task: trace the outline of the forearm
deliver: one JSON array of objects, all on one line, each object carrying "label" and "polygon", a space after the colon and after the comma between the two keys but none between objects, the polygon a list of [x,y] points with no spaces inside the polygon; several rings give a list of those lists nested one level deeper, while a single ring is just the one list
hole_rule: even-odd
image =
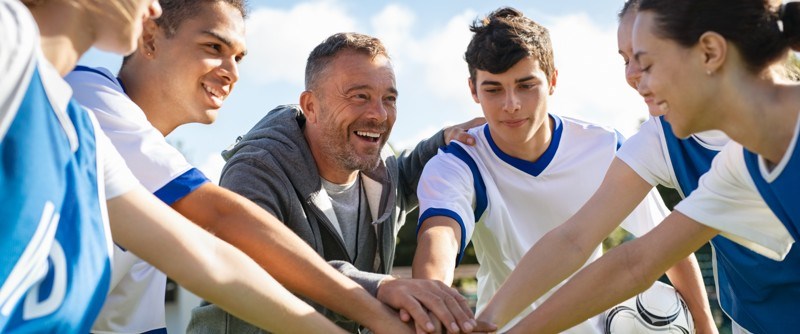
[{"label": "forearm", "polygon": [[692,316],[695,325],[695,329],[698,334],[707,333],[717,333],[718,331],[712,315],[700,269],[694,254],[680,261],[666,272],[671,282],[680,293],[687,305]]},{"label": "forearm", "polygon": [[501,328],[528,306],[580,268],[589,258],[593,249],[591,246],[587,249],[578,246],[559,229],[555,229],[546,235],[526,253],[515,269],[492,298],[484,310],[478,315],[477,319],[496,324]]},{"label": "forearm", "polygon": [[264,329],[281,332],[297,332],[342,331],[336,326],[286,290],[237,249],[199,228],[156,199],[141,187],[108,202],[108,207],[114,240],[121,245],[173,278],[179,283],[200,296],[219,305],[234,315]]},{"label": "forearm", "polygon": [[624,300],[646,289],[657,278],[656,274],[646,278],[635,274],[640,269],[633,269],[639,259],[635,253],[621,246],[614,249],[581,271],[545,301],[542,305],[511,329],[508,333],[557,333],[566,330]]},{"label": "forearm", "polygon": [[[196,223],[209,229],[220,238],[236,246],[253,259],[288,289],[303,296],[307,296],[321,305],[371,328],[384,324],[402,325],[395,314],[383,305],[361,286],[346,277],[332,267],[323,259],[303,240],[272,215],[248,200],[225,189],[218,187],[200,195],[208,197],[203,200],[187,198],[191,201],[196,201],[195,205],[206,203],[215,203],[216,213],[205,213],[201,210],[184,208],[180,210]],[[192,203],[184,202],[178,204],[189,205]]]},{"label": "forearm", "polygon": [[448,286],[452,285],[454,277],[454,270],[456,263],[456,258],[459,251],[459,244],[456,240],[452,228],[440,226],[435,226],[422,231],[418,237],[417,247],[412,265],[412,277],[417,278],[438,280]]},{"label": "forearm", "polygon": [[612,163],[600,187],[575,215],[558,227],[545,235],[527,252],[478,318],[503,326],[525,308],[567,278],[585,264],[588,259],[604,238],[628,216],[641,201],[652,187],[642,179],[629,167],[616,158]]},{"label": "forearm", "polygon": [[719,232],[695,222],[678,212],[673,212],[667,219],[650,232],[641,237],[613,249],[596,261],[579,272],[531,314],[513,328],[512,333],[534,332],[539,333],[553,333],[565,330],[648,288],[652,283],[672,265],[685,258]]}]

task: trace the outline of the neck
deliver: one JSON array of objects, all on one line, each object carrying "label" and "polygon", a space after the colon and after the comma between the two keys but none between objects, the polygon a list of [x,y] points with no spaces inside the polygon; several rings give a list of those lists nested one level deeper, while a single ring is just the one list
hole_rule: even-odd
[{"label": "neck", "polygon": [[127,95],[142,109],[148,120],[163,136],[167,136],[179,126],[179,122],[170,119],[168,110],[162,110],[166,108],[164,103],[159,103],[159,98],[164,92],[160,91],[158,85],[147,79],[158,77],[155,73],[150,73],[150,69],[147,63],[148,59],[142,59],[139,54],[134,54],[120,70],[119,79],[125,87]]},{"label": "neck", "polygon": [[734,94],[724,94],[716,98],[726,101],[717,111],[721,116],[719,129],[726,133],[731,139],[739,143],[749,150],[761,156],[771,163],[778,163],[786,153],[794,133],[800,108],[800,86],[780,84],[771,79],[771,78],[746,81],[741,80],[727,88]]},{"label": "neck", "polygon": [[67,1],[46,1],[30,9],[33,16],[37,23],[41,38],[41,46],[43,54],[62,76],[70,72],[75,66],[80,56],[90,48],[95,39],[93,30],[86,28],[87,22],[94,22],[86,17],[89,13]]},{"label": "neck", "polygon": [[505,153],[513,157],[530,162],[536,162],[547,149],[551,143],[555,126],[553,119],[548,114],[546,119],[538,128],[532,137],[525,143],[521,145],[512,143],[505,143],[499,135],[494,135],[493,139],[496,145]]}]

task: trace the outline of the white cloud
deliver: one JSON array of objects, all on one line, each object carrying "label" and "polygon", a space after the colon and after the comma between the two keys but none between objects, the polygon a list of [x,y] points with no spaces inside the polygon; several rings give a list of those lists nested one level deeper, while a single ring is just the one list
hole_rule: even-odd
[{"label": "white cloud", "polygon": [[627,136],[634,133],[638,127],[639,121],[647,116],[646,106],[636,92],[625,83],[623,62],[617,51],[616,34],[616,27],[603,28],[597,25],[585,14],[580,14],[554,18],[549,28],[555,51],[555,62],[559,72],[557,87],[550,103],[551,111],[557,114],[571,116],[614,127]]},{"label": "white cloud", "polygon": [[337,32],[357,31],[356,21],[345,12],[344,7],[334,0],[321,0],[323,1],[299,3],[288,11],[268,8],[260,8],[252,12],[247,21],[247,31],[248,55],[242,66],[242,71],[249,74],[242,80],[253,80],[259,83],[287,82],[298,85],[303,84],[305,65],[309,52],[325,38]]},{"label": "white cloud", "polygon": [[219,184],[219,180],[221,175],[222,170],[225,164],[225,162],[221,155],[217,153],[208,155],[204,161],[196,167],[204,174],[215,184]]}]

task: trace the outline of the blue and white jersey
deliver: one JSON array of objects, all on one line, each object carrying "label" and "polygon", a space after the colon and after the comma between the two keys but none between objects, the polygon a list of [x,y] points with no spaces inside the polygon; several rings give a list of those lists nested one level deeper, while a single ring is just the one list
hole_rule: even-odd
[{"label": "blue and white jersey", "polygon": [[40,53],[38,27],[28,11],[19,1],[0,0],[0,74],[0,155],[2,159],[0,166],[0,229],[0,247],[3,251],[0,262],[0,333],[79,333],[88,331],[105,299],[111,274],[111,246],[105,204],[106,199],[120,195],[135,187],[136,183],[89,113],[71,99],[71,89]]},{"label": "blue and white jersey", "polygon": [[[612,130],[575,120],[551,115],[555,125],[551,144],[536,162],[528,162],[508,155],[495,145],[488,124],[468,131],[476,138],[476,146],[467,146],[453,141],[426,164],[418,188],[421,215],[420,223],[433,216],[447,216],[461,224],[461,254],[469,241],[473,241],[480,266],[478,273],[478,313],[482,310],[528,250],[548,232],[564,222],[580,209],[599,187],[621,141],[621,136]],[[651,229],[666,216],[667,210],[654,190],[645,202],[638,207],[623,223],[623,227],[636,235],[642,235]],[[601,333],[604,325],[599,317],[594,317],[571,329],[568,333]],[[531,305],[507,326],[512,326],[544,301],[559,285]],[[598,245],[589,261],[593,261],[601,255],[602,249]]]},{"label": "blue and white jersey", "polygon": [[[800,320],[796,316],[793,308],[776,309],[774,305],[790,305],[793,301],[800,300],[800,275],[795,271],[786,268],[800,268],[800,252],[793,248],[782,262],[776,262],[732,241],[724,236],[717,236],[711,240],[714,252],[713,257],[717,290],[720,305],[737,326],[752,332],[763,333],[783,332],[787,328],[800,327]],[[639,132],[628,140],[618,152],[617,156],[632,168],[645,180],[654,185],[660,184],[677,189],[683,198],[689,195],[697,188],[700,177],[710,169],[712,160],[730,139],[719,132],[707,132],[694,135],[687,139],[678,139],[673,133],[669,124],[660,118],[652,118],[643,124]],[[719,216],[715,220],[723,223],[726,218]]]},{"label": "blue and white jersey", "polygon": [[[79,66],[65,78],[75,91],[75,99],[95,115],[102,129],[125,160],[133,173],[145,187],[169,206],[209,181],[200,171],[190,165],[179,151],[167,143],[166,139],[147,119],[144,113],[125,93],[123,86],[114,75],[104,68],[91,68]],[[164,301],[166,276],[151,265],[119,247],[115,247],[111,292],[92,330],[93,333],[166,333]]]}]

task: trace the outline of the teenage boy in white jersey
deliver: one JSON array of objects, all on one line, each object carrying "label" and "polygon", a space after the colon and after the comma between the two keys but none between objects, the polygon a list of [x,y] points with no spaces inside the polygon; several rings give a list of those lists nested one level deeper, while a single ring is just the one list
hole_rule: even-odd
[{"label": "teenage boy in white jersey", "polygon": [[[278,220],[246,199],[211,183],[201,172],[191,166],[179,152],[168,144],[164,137],[180,125],[193,122],[212,123],[218,110],[238,79],[238,63],[245,54],[244,31],[245,3],[240,0],[166,0],[161,2],[163,13],[160,19],[147,21],[137,51],[126,59],[117,79],[107,69],[79,68],[66,78],[76,91],[76,99],[96,115],[101,125],[139,180],[160,199],[194,222],[241,249],[259,263],[288,288],[379,332],[393,333],[408,330],[395,314],[357,284],[335,270]],[[163,300],[165,281],[163,274],[122,249],[117,248],[111,293],[92,331],[99,333],[165,331]],[[425,314],[419,304],[406,303],[388,305],[417,315]],[[442,313],[457,312],[450,308],[427,305]],[[387,290],[402,292],[403,285],[387,286]]]},{"label": "teenage boy in white jersey", "polygon": [[[580,121],[547,113],[547,99],[554,91],[557,75],[553,62],[553,55],[547,30],[512,8],[501,8],[473,26],[474,35],[465,55],[470,71],[469,85],[474,99],[483,109],[488,124],[469,131],[478,139],[473,148],[451,143],[426,165],[418,189],[420,208],[418,246],[413,265],[414,277],[439,279],[447,283],[453,282],[453,271],[470,239],[474,241],[480,268],[478,272],[478,312],[482,309],[531,246],[545,234],[571,217],[597,189],[622,140],[616,131]],[[651,193],[621,225],[636,236],[647,232],[667,213],[655,191]],[[604,329],[600,317],[594,317],[570,329],[569,333],[602,333]],[[546,298],[547,294],[522,312],[528,313]],[[588,261],[598,258],[602,250],[598,245]],[[517,322],[518,318],[508,322],[509,326]]]}]

